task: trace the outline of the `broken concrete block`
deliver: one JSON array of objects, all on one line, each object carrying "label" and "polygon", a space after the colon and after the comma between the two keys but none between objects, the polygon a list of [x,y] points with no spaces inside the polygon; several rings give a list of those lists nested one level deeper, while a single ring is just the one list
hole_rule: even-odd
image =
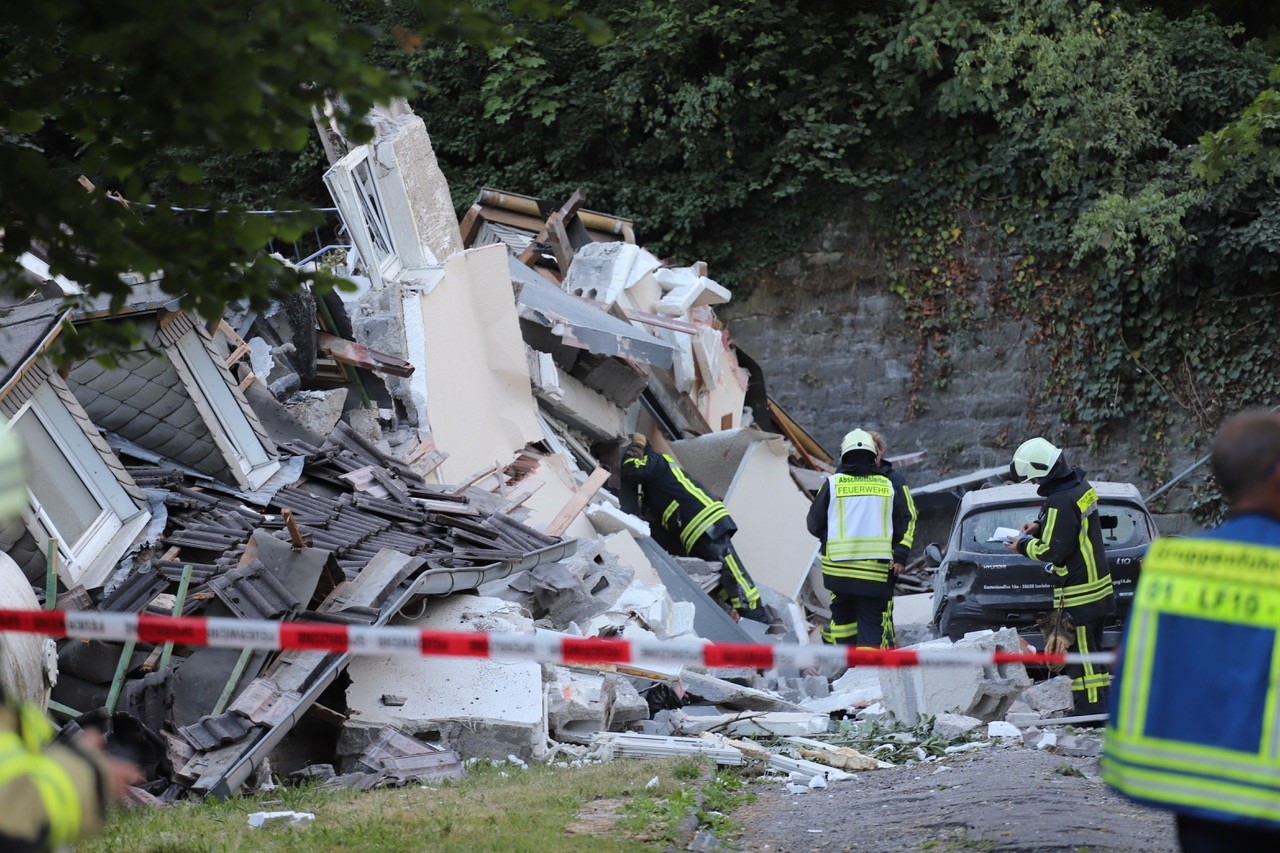
[{"label": "broken concrete block", "polygon": [[804,712],[806,708],[771,693],[737,684],[714,676],[686,670],[680,677],[687,695],[723,708],[747,711],[771,711]]},{"label": "broken concrete block", "polygon": [[348,393],[346,387],[327,390],[299,391],[290,396],[283,404],[286,410],[304,426],[321,436],[326,436],[332,433],[343,412]]},{"label": "broken concrete block", "polygon": [[1041,720],[1040,713],[1032,711],[1033,712],[1019,713],[1010,712],[1006,714],[1006,721],[1019,728],[1024,728],[1033,726]]},{"label": "broken concrete block", "polygon": [[988,737],[993,739],[1000,738],[1021,738],[1021,733],[1017,727],[1012,724],[1002,720],[988,722],[987,731]]},{"label": "broken concrete block", "polygon": [[1022,698],[1029,706],[1045,715],[1073,710],[1074,706],[1070,676],[1061,675],[1046,681],[1037,683],[1023,691]]},{"label": "broken concrete block", "polygon": [[936,716],[933,729],[934,733],[949,740],[953,740],[961,737],[978,728],[983,724],[981,720],[973,717],[948,713],[943,713]]},{"label": "broken concrete block", "polygon": [[[947,712],[976,717],[986,722],[1002,719],[1009,706],[1031,681],[1021,663],[981,666],[940,666],[880,670],[885,706],[901,720],[912,724],[922,715],[934,716]],[[920,644],[911,648],[924,649],[953,648],[987,652],[998,649],[1014,651],[1021,647],[1014,629],[1003,629],[999,633],[988,631],[974,632],[954,644],[945,638]]]},{"label": "broken concrete block", "polygon": [[1083,758],[1098,757],[1102,752],[1102,743],[1100,739],[1091,737],[1076,735],[1059,735],[1057,742],[1057,752],[1065,756]]},{"label": "broken concrete block", "polygon": [[637,723],[648,722],[650,713],[648,703],[640,694],[629,678],[618,678],[614,687],[614,700],[609,725],[610,731],[622,731]]},{"label": "broken concrete block", "polygon": [[581,672],[560,667],[547,667],[549,678],[547,685],[546,702],[548,727],[551,737],[562,742],[589,744],[595,732],[608,731],[616,685],[616,675],[607,681],[605,675]]},{"label": "broken concrete block", "polygon": [[[571,584],[558,574],[554,584],[549,583],[545,592],[535,589],[535,596],[546,609],[548,618],[559,627],[571,622],[582,622],[613,607],[634,579],[634,570],[620,564],[617,558],[607,547],[603,537],[595,540],[580,542],[577,552],[559,563],[579,583]],[[548,577],[556,570],[540,566],[530,572],[532,579]]]},{"label": "broken concrete block", "polygon": [[[351,682],[347,692],[348,707],[359,717],[344,724],[339,751],[354,756],[359,727],[393,725],[408,734],[468,756],[503,758],[513,753],[527,759],[540,757],[546,750],[547,734],[541,665],[529,662],[504,662],[485,659],[389,656],[356,658],[347,669]],[[441,631],[484,631],[504,633],[532,633],[532,621],[519,607],[499,599],[459,595],[430,601],[423,616],[410,620],[396,620],[395,624]],[[399,693],[407,697],[404,707],[386,707],[380,699],[384,693]],[[343,740],[356,741],[343,751]]]},{"label": "broken concrete block", "polygon": [[801,689],[804,694],[809,698],[818,699],[828,697],[831,693],[831,687],[828,679],[819,675],[812,675],[803,677]]}]

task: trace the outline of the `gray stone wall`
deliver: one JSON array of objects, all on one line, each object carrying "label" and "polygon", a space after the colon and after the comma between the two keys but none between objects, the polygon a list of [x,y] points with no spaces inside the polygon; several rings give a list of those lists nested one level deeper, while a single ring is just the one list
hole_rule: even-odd
[{"label": "gray stone wall", "polygon": [[[749,295],[719,309],[733,337],[764,369],[768,392],[831,453],[837,453],[842,435],[856,425],[882,430],[893,456],[926,450],[925,461],[901,471],[915,487],[987,467],[1007,465],[1014,449],[1025,439],[1040,433],[1066,448],[1072,462],[1085,468],[1091,478],[1135,482],[1146,494],[1160,484],[1142,479],[1138,430],[1111,429],[1091,447],[1061,418],[1059,401],[1042,400],[1044,355],[1029,343],[1036,329],[998,306],[1003,281],[1012,274],[1014,258],[993,253],[968,257],[979,277],[970,287],[973,303],[969,321],[949,338],[950,371],[944,382],[937,381],[926,365],[914,419],[907,413],[917,336],[903,318],[903,302],[888,286],[880,266],[864,260],[875,250],[866,234],[830,229],[812,250],[789,259],[761,275]],[[1184,424],[1173,427],[1165,449],[1174,474],[1203,454],[1204,438]],[[1156,507],[1162,534],[1198,529],[1186,513],[1192,490],[1182,486]],[[922,542],[944,535],[951,516],[940,508],[943,520],[931,520]],[[1193,475],[1188,484],[1203,482]]]}]

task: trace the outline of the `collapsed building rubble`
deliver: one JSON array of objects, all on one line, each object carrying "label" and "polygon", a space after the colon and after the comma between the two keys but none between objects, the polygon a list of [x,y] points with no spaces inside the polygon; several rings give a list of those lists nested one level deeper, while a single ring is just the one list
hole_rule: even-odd
[{"label": "collapsed building rubble", "polygon": [[[354,148],[325,126],[329,185],[350,244],[330,248],[322,260],[354,285],[344,293],[300,293],[262,313],[234,305],[214,324],[185,311],[153,282],[139,282],[126,306],[62,305],[75,286],[31,273],[31,297],[0,316],[0,407],[36,458],[28,516],[0,527],[0,569],[27,580],[4,604],[68,609],[597,637],[811,643],[828,611],[803,514],[833,459],[765,393],[763,372],[734,343],[713,309],[730,298],[702,263],[675,267],[637,245],[633,222],[586,209],[580,192],[560,205],[485,188],[458,227],[422,121],[401,105],[374,113],[375,141]],[[683,667],[555,666],[471,658],[378,658],[323,651],[265,651],[70,640],[58,645],[56,667],[37,661],[47,643],[22,652],[24,695],[42,699],[67,729],[107,721],[150,751],[145,791],[160,798],[235,794],[262,772],[353,788],[457,777],[468,760],[593,760],[612,755],[707,754],[726,764],[759,759],[787,779],[834,781],[887,764],[884,756],[825,742],[836,720],[932,720],[952,740],[1008,715],[1025,729],[1064,706],[1012,667],[996,671],[702,672]],[[620,510],[615,463],[624,440],[639,431],[719,494],[742,527],[734,541],[776,618],[773,628],[737,620],[714,599],[719,567],[663,548],[646,521]],[[60,331],[85,323],[132,324],[145,343],[107,365],[90,358],[58,371],[46,354]],[[768,750],[740,739],[758,736],[785,744]],[[982,649],[1009,638],[974,638]]]}]

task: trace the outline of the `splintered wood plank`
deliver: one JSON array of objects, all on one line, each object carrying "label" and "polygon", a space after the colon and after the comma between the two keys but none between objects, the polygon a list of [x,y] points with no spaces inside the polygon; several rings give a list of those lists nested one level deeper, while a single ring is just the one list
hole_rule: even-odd
[{"label": "splintered wood plank", "polygon": [[591,499],[610,477],[609,472],[603,468],[596,468],[582,487],[567,503],[544,530],[545,534],[553,536],[561,536],[571,523],[583,510]]}]

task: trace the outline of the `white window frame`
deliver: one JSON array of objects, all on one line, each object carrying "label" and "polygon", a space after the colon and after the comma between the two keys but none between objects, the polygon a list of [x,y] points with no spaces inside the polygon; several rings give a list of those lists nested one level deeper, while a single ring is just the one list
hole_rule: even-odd
[{"label": "white window frame", "polygon": [[265,446],[235,396],[198,330],[192,329],[185,333],[167,350],[187,390],[234,475],[244,488],[255,491],[280,469],[279,458]]},{"label": "white window frame", "polygon": [[18,411],[12,420],[15,424],[24,417],[35,417],[46,430],[84,486],[101,508],[99,515],[75,541],[70,541],[58,531],[28,483],[28,499],[31,512],[28,528],[46,556],[50,538],[57,537],[58,543],[60,577],[67,588],[79,583],[89,587],[100,585],[110,573],[149,520],[150,513],[135,504],[63,400],[46,381]]},{"label": "white window frame", "polygon": [[404,265],[399,255],[375,170],[379,167],[371,155],[371,147],[364,145],[353,150],[325,172],[324,179],[341,217],[372,280],[378,286],[398,274]]}]

